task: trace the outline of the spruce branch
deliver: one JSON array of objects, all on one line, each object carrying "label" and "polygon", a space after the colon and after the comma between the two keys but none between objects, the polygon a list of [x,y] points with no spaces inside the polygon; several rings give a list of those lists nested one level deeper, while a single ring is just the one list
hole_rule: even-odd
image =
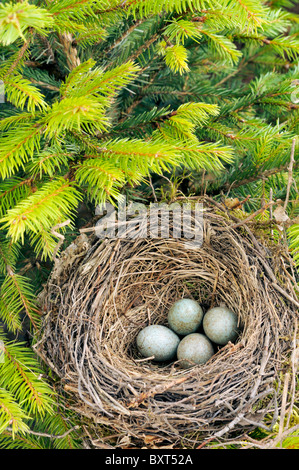
[{"label": "spruce branch", "polygon": [[5,75],[10,75],[15,72],[16,69],[19,68],[20,63],[24,57],[25,54],[28,49],[30,44],[30,40],[26,40],[28,41],[25,41],[22,47],[21,47],[13,61],[7,70],[5,70]]},{"label": "spruce branch", "polygon": [[28,425],[23,421],[28,417],[21,406],[15,401],[13,395],[9,391],[4,389],[5,388],[0,387],[0,434],[10,425],[12,436],[14,438],[15,434],[20,432],[25,433],[29,429]]},{"label": "spruce branch", "polygon": [[15,207],[8,210],[6,216],[1,219],[4,228],[6,228],[13,242],[20,240],[24,242],[25,232],[30,231],[37,233],[46,228],[51,229],[53,225],[65,218],[69,218],[74,208],[76,208],[81,196],[72,183],[60,177],[43,185],[42,187],[32,194],[26,199],[19,202]]},{"label": "spruce branch", "polygon": [[14,332],[16,326],[20,325],[20,313],[24,310],[26,314],[35,328],[38,328],[40,321],[40,313],[34,303],[34,296],[30,284],[28,284],[28,279],[22,276],[15,274],[11,267],[7,265],[7,274],[1,286],[1,291],[2,301],[0,301],[0,306],[3,301],[3,314],[6,315],[6,318],[10,318],[9,324]]},{"label": "spruce branch", "polygon": [[12,178],[6,180],[2,183],[0,183],[0,216],[4,216],[7,210],[13,206],[17,202],[24,198],[25,198],[29,195],[31,191],[31,187],[32,179],[30,178],[23,179],[19,178]]},{"label": "spruce branch", "polygon": [[[31,350],[23,345],[6,340],[5,336],[0,331],[0,335],[4,349],[4,361],[0,366],[1,370],[0,385],[0,390],[4,389],[16,405],[27,409],[27,413],[22,413],[22,421],[27,417],[40,416],[42,417],[53,412],[53,391],[49,385],[41,378],[41,369]],[[24,427],[28,427],[23,423]],[[0,401],[0,408],[1,404],[1,396]]]},{"label": "spruce branch", "polygon": [[11,129],[2,136],[2,143],[0,151],[0,176],[4,179],[13,175],[19,167],[24,167],[24,163],[28,161],[29,158],[33,156],[34,151],[40,147],[40,142],[42,125],[31,125],[25,124],[19,127],[18,135]]},{"label": "spruce branch", "polygon": [[28,31],[31,32],[33,30],[43,35],[46,29],[52,26],[53,22],[51,14],[47,10],[28,3],[25,3],[19,3],[13,4],[9,3],[5,3],[0,6],[0,43],[7,45],[11,44],[19,38],[26,42],[26,35]]},{"label": "spruce branch", "polygon": [[155,42],[156,42],[158,38],[158,34],[155,34],[136,51],[129,57],[129,60],[133,61],[147,49]]},{"label": "spruce branch", "polygon": [[[231,182],[226,182],[222,187],[227,190],[228,189],[232,187],[236,188],[247,185],[250,183],[257,181],[263,178],[265,178],[266,179],[275,174],[287,171],[288,169],[289,163],[284,164],[284,165],[259,172],[253,175],[243,179],[239,180],[235,180],[234,182],[230,183]],[[299,161],[295,161],[293,165],[293,168],[299,168]]]}]

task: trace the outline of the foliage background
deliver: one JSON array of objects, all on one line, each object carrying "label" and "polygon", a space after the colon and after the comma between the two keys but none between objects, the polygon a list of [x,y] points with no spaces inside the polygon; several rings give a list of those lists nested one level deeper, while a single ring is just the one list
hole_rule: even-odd
[{"label": "foliage background", "polygon": [[[122,1],[116,0],[35,0],[5,2],[0,5],[0,79],[4,84],[6,101],[0,107],[0,337],[5,361],[0,367],[0,447],[81,447],[81,430],[86,429],[69,410],[64,399],[55,393],[55,377],[39,363],[31,348],[41,319],[36,297],[48,277],[57,256],[78,235],[80,227],[89,222],[97,205],[125,195],[129,200],[149,203],[156,200],[170,202],[179,197],[193,197],[205,193],[226,204],[242,218],[254,213],[255,225],[267,239],[288,244],[294,258],[294,275],[299,262],[298,185],[298,130],[299,116],[296,90],[299,85],[298,55],[299,51],[297,5],[292,1],[226,0],[222,1],[160,0]],[[285,446],[299,445],[296,433]],[[298,424],[298,408],[296,402],[292,414]]]}]

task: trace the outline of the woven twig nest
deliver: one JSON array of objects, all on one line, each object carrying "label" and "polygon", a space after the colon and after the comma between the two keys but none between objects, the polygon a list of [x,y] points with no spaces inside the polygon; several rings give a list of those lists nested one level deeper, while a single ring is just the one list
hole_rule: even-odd
[{"label": "woven twig nest", "polygon": [[[103,239],[82,235],[61,256],[43,293],[44,320],[40,338],[35,349],[60,378],[61,388],[71,393],[75,410],[99,423],[110,426],[120,434],[139,439],[146,435],[152,435],[170,442],[198,442],[198,436],[219,438],[233,431],[255,427],[267,413],[277,414],[280,407],[279,385],[281,372],[292,367],[292,353],[296,345],[296,319],[299,304],[295,292],[291,263],[287,253],[278,247],[273,250],[263,245],[246,226],[231,228],[234,221],[226,214],[207,207],[204,215],[203,244],[199,248],[189,247],[185,240],[172,238]],[[240,335],[235,343],[216,348],[216,353],[207,363],[183,370],[176,361],[169,363],[156,363],[141,357],[136,349],[136,336],[141,329],[150,324],[167,324],[167,314],[173,302],[183,297],[197,299],[206,312],[209,307],[224,304],[239,315]]]}]

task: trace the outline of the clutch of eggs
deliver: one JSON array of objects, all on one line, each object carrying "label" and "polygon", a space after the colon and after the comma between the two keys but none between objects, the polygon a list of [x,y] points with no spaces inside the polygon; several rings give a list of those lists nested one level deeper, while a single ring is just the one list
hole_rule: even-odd
[{"label": "clutch of eggs", "polygon": [[[191,299],[184,298],[175,302],[170,309],[167,317],[169,328],[163,325],[151,325],[146,327],[140,331],[137,337],[137,347],[142,356],[146,357],[150,357],[159,362],[171,360],[177,358],[180,362],[181,366],[185,368],[195,364],[203,364],[209,360],[214,353],[214,348],[213,343],[220,345],[225,345],[229,341],[234,341],[238,335],[238,318],[236,314],[226,307],[214,307],[208,310],[205,315],[199,303]],[[202,324],[203,334],[197,331]],[[178,335],[185,337],[180,339]]]}]

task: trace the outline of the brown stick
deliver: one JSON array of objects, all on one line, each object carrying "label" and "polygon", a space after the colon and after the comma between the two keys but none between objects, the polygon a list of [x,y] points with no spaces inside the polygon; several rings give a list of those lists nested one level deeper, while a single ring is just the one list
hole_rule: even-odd
[{"label": "brown stick", "polygon": [[64,33],[59,35],[59,37],[60,41],[65,53],[66,57],[67,64],[71,72],[74,68],[75,68],[80,65],[81,62],[78,56],[78,54],[77,50],[73,45],[73,38],[71,34],[69,33]]},{"label": "brown stick", "polygon": [[298,302],[292,297],[282,288],[277,284],[273,282],[272,285],[272,286],[282,294],[295,305],[299,308],[299,302]]},{"label": "brown stick", "polygon": [[239,201],[233,204],[233,205],[229,207],[229,210],[234,210],[232,209],[238,208],[244,204],[250,199],[251,195],[248,195],[247,197],[240,201],[238,200]]},{"label": "brown stick", "polygon": [[34,84],[43,88],[45,88],[51,90],[59,92],[58,91],[60,90],[59,87],[57,87],[53,85],[48,84],[44,82],[36,80],[32,78],[29,78],[30,81]]},{"label": "brown stick", "polygon": [[245,219],[237,223],[232,225],[228,228],[233,229],[245,224],[250,221],[254,218],[259,214],[265,211],[268,207],[272,206],[276,202],[272,201],[263,206],[263,207],[253,213]]},{"label": "brown stick", "polygon": [[171,388],[184,382],[190,378],[190,377],[191,376],[187,375],[164,385],[158,385],[151,390],[147,392],[142,393],[132,401],[128,404],[128,407],[134,407],[138,406],[145,400],[159,393],[159,394],[163,393]]},{"label": "brown stick", "polygon": [[287,397],[289,385],[290,374],[286,372],[285,376],[283,392],[282,397],[281,413],[280,418],[279,429],[277,438],[280,442],[280,446],[281,448],[282,440],[282,435],[284,427],[284,421],[286,409]]},{"label": "brown stick", "polygon": [[[29,429],[27,430],[26,431],[27,434],[50,438],[55,439],[62,439],[72,432],[80,428],[79,424],[74,426],[61,435],[57,435],[39,432],[36,432]],[[8,427],[5,429],[8,431],[12,431],[12,428]]]},{"label": "brown stick", "polygon": [[65,226],[69,224],[71,221],[72,220],[68,219],[64,222],[56,225],[51,229],[51,233],[60,239],[54,250],[53,254],[53,258],[56,259],[57,257],[57,253],[65,238],[62,234],[58,233],[56,230]]}]

